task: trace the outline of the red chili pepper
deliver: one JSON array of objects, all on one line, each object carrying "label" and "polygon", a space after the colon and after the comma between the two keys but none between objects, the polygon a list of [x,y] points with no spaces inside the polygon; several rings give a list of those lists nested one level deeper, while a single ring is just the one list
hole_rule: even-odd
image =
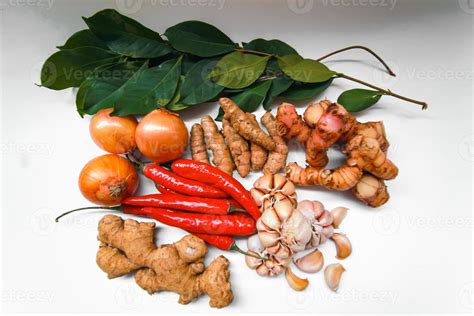
[{"label": "red chili pepper", "polygon": [[156,184],[156,187],[158,191],[159,192],[163,194],[180,194],[170,189],[158,184]]},{"label": "red chili pepper", "polygon": [[153,218],[162,223],[171,226],[177,227],[193,233],[201,233],[215,235],[252,235],[255,231],[255,221],[247,213],[241,212],[236,212],[226,215],[215,215],[192,213],[171,210],[158,208],[145,207],[138,211],[135,215],[144,215]]},{"label": "red chili pepper", "polygon": [[242,184],[232,177],[224,172],[208,164],[186,159],[177,159],[172,164],[172,170],[179,175],[186,178],[200,181],[212,185],[217,188],[220,189],[228,194],[247,210],[250,215],[256,220],[261,216],[260,212],[249,192],[242,185]]},{"label": "red chili pepper", "polygon": [[205,184],[201,181],[195,181],[184,178],[177,175],[156,164],[148,164],[143,169],[144,175],[159,184],[178,193],[187,195],[214,198],[221,198],[228,197],[228,194],[221,190]]},{"label": "red chili pepper", "polygon": [[234,237],[225,235],[215,235],[200,233],[195,233],[189,232],[192,234],[200,238],[206,242],[207,243],[219,249],[224,250],[231,250],[231,248],[235,243]]},{"label": "red chili pepper", "polygon": [[151,194],[147,195],[130,197],[125,199],[122,204],[163,208],[167,208],[200,213],[224,215],[229,213],[233,208],[230,203],[230,202],[224,199],[213,199],[198,197],[193,197],[177,194]]}]

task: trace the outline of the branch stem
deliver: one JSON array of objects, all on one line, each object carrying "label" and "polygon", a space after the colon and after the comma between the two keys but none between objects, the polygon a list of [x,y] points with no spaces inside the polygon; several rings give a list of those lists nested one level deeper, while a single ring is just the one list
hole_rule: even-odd
[{"label": "branch stem", "polygon": [[336,77],[343,78],[366,86],[381,92],[385,95],[391,96],[411,103],[417,104],[422,106],[422,110],[423,110],[427,109],[428,105],[426,102],[417,100],[403,96],[399,94],[393,92],[389,89],[384,89],[380,87],[374,85],[353,77],[341,73],[337,73]]},{"label": "branch stem", "polygon": [[396,75],[382,58],[372,50],[369,48],[364,46],[358,45],[353,45],[355,46],[351,46],[340,49],[325,55],[315,60],[320,61],[321,61],[333,55],[346,51],[354,49],[360,49],[364,50],[368,52],[375,57],[378,61],[382,63],[382,64],[390,75],[392,76],[396,76]]},{"label": "branch stem", "polygon": [[267,53],[253,50],[241,49],[236,49],[234,50],[242,53],[248,53],[260,55],[264,56],[268,56],[272,57],[274,55]]}]

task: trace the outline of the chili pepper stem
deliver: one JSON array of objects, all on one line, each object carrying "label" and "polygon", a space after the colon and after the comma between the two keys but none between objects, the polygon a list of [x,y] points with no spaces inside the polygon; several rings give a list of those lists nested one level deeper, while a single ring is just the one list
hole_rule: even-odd
[{"label": "chili pepper stem", "polygon": [[139,171],[143,173],[143,168],[144,168],[146,164],[138,160],[133,154],[127,153],[125,156],[138,170]]},{"label": "chili pepper stem", "polygon": [[120,206],[109,207],[105,206],[92,206],[90,207],[84,207],[71,210],[64,213],[55,218],[55,222],[58,222],[60,218],[64,217],[65,216],[74,212],[85,210],[94,209],[101,209],[118,211],[121,209]]},{"label": "chili pepper stem", "polygon": [[244,209],[235,207],[236,206],[230,205],[229,211],[231,212],[235,211],[248,212]]},{"label": "chili pepper stem", "polygon": [[238,247],[235,241],[229,249],[230,250],[238,252],[246,256],[248,256],[256,258],[262,260],[268,260],[267,258],[259,257],[261,256],[251,254],[245,251]]}]

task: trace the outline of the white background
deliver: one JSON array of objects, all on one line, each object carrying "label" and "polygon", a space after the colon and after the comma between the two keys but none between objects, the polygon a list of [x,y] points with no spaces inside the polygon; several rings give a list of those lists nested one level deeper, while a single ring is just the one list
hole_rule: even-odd
[{"label": "white background", "polygon": [[[86,27],[81,19],[107,7],[118,9],[161,33],[167,27],[184,20],[195,19],[210,22],[224,31],[235,41],[247,41],[257,37],[282,39],[292,45],[304,56],[316,58],[336,49],[355,44],[368,45],[388,61],[398,75],[395,79],[384,74],[375,60],[363,52],[346,52],[327,61],[329,67],[389,88],[402,94],[428,101],[429,109],[423,112],[415,105],[385,96],[374,109],[358,114],[359,121],[384,120],[391,146],[389,156],[401,168],[398,178],[388,183],[391,199],[386,205],[376,210],[365,207],[349,195],[316,189],[298,189],[299,198],[322,200],[328,209],[341,205],[349,207],[351,211],[342,226],[354,245],[353,255],[342,263],[347,269],[338,294],[331,293],[324,283],[322,273],[308,276],[311,285],[302,294],[290,291],[284,277],[262,278],[246,267],[242,256],[234,253],[224,253],[231,261],[232,284],[235,295],[233,305],[219,312],[305,312],[309,313],[358,312],[472,312],[474,287],[472,280],[472,209],[471,198],[474,137],[472,133],[472,24],[474,5],[472,1],[307,0],[267,1],[156,0],[152,2],[134,1],[32,1],[8,0],[1,6],[1,89],[1,165],[2,307],[7,312],[124,312],[180,313],[211,312],[206,296],[186,306],[177,304],[177,295],[166,293],[149,296],[135,284],[131,276],[109,281],[95,263],[97,222],[104,213],[92,212],[72,216],[57,224],[52,223],[54,216],[66,210],[90,204],[81,196],[77,186],[78,173],[87,161],[103,153],[91,140],[88,133],[89,118],[81,119],[75,111],[73,90],[56,91],[35,86],[41,64],[72,33]],[[217,104],[198,106],[181,114],[189,127],[203,115],[217,112]],[[184,234],[179,230],[159,225],[157,240],[160,244],[172,242]],[[356,85],[338,79],[322,96],[334,100],[344,90]],[[336,262],[334,244],[328,243],[322,247],[327,263]],[[302,148],[292,150],[288,161],[304,162]],[[143,178],[140,193],[153,192],[152,184]],[[254,174],[243,182],[248,188],[259,175]],[[215,257],[220,251],[211,249],[208,259]]]}]

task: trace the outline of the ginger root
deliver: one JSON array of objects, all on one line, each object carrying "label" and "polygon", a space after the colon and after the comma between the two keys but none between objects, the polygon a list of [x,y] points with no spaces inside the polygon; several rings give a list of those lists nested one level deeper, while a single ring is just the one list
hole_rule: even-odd
[{"label": "ginger root", "polygon": [[306,143],[312,131],[310,127],[303,120],[301,116],[297,113],[294,105],[289,103],[283,103],[278,107],[277,112],[278,130],[280,135],[288,139],[295,137],[302,143]]},{"label": "ginger root", "polygon": [[213,155],[212,161],[217,168],[231,175],[233,174],[234,164],[231,155],[223,137],[219,131],[217,126],[214,120],[208,115],[205,115],[201,120],[201,125],[203,129],[208,148],[212,151]]},{"label": "ginger root", "polygon": [[244,178],[249,174],[250,170],[250,153],[249,146],[246,140],[239,135],[233,128],[230,124],[228,120],[223,119],[222,124],[224,137],[232,155],[237,170],[240,176]]},{"label": "ginger root", "polygon": [[269,153],[268,158],[263,168],[264,174],[275,174],[281,169],[285,167],[288,154],[288,147],[283,137],[278,134],[277,122],[274,116],[270,112],[266,112],[261,119],[262,124],[264,125],[268,132],[275,142],[276,145],[274,150]]},{"label": "ginger root", "polygon": [[357,184],[352,190],[354,194],[359,200],[372,207],[378,207],[382,205],[387,202],[389,198],[389,194],[383,180],[369,174],[364,174],[361,178]]},{"label": "ginger root", "polygon": [[346,164],[333,169],[329,169],[309,167],[303,168],[295,163],[290,163],[285,170],[287,179],[298,185],[306,186],[315,185],[326,187],[327,189],[339,191],[345,191],[350,189],[358,183],[363,173],[361,169],[357,166],[350,166]]},{"label": "ginger root", "polygon": [[213,260],[206,269],[203,260],[207,252],[207,247],[204,241],[194,235],[188,235],[173,244],[163,245],[156,247],[154,243],[155,224],[151,222],[139,222],[129,219],[124,221],[120,217],[113,215],[106,215],[99,221],[98,238],[101,243],[96,259],[98,266],[112,278],[119,277],[135,271],[135,279],[138,285],[151,294],[160,291],[171,291],[179,294],[179,303],[186,304],[206,293],[210,298],[209,306],[219,308],[227,306],[233,301],[233,295],[229,281],[230,273],[228,269],[229,262],[225,257],[220,256]]},{"label": "ginger root", "polygon": [[[389,196],[383,181],[395,178],[398,173],[398,169],[394,163],[387,158],[387,152],[389,145],[382,122],[374,122],[360,123],[340,105],[326,100],[310,104],[304,113],[304,119],[297,113],[294,105],[287,103],[282,103],[278,109],[277,121],[281,130],[287,138],[295,136],[306,145],[306,162],[310,166],[303,168],[294,163],[288,165],[285,170],[288,179],[298,185],[316,185],[325,187],[331,190],[345,191],[351,189],[354,195],[363,202],[374,207],[380,206],[388,200]],[[331,169],[324,168],[328,164],[327,149],[338,142],[344,144],[343,151],[347,156],[347,161],[339,167]]]},{"label": "ginger root", "polygon": [[[267,159],[268,153],[266,149],[258,144],[254,142],[250,142],[251,160],[251,167],[253,171],[261,171]],[[247,116],[256,127],[259,127],[258,122],[254,114],[248,113],[246,113]]]},{"label": "ginger root", "polygon": [[192,126],[190,134],[190,141],[191,145],[192,159],[199,162],[209,163],[209,159],[205,142],[204,137],[204,132],[202,126],[197,123]]},{"label": "ginger root", "polygon": [[227,98],[220,98],[219,103],[224,112],[224,119],[227,119],[238,134],[239,134],[244,138],[251,142],[254,142],[265,148],[266,150],[270,151],[274,150],[276,145],[272,138],[263,131],[259,126],[255,126],[249,118],[231,99]]}]

